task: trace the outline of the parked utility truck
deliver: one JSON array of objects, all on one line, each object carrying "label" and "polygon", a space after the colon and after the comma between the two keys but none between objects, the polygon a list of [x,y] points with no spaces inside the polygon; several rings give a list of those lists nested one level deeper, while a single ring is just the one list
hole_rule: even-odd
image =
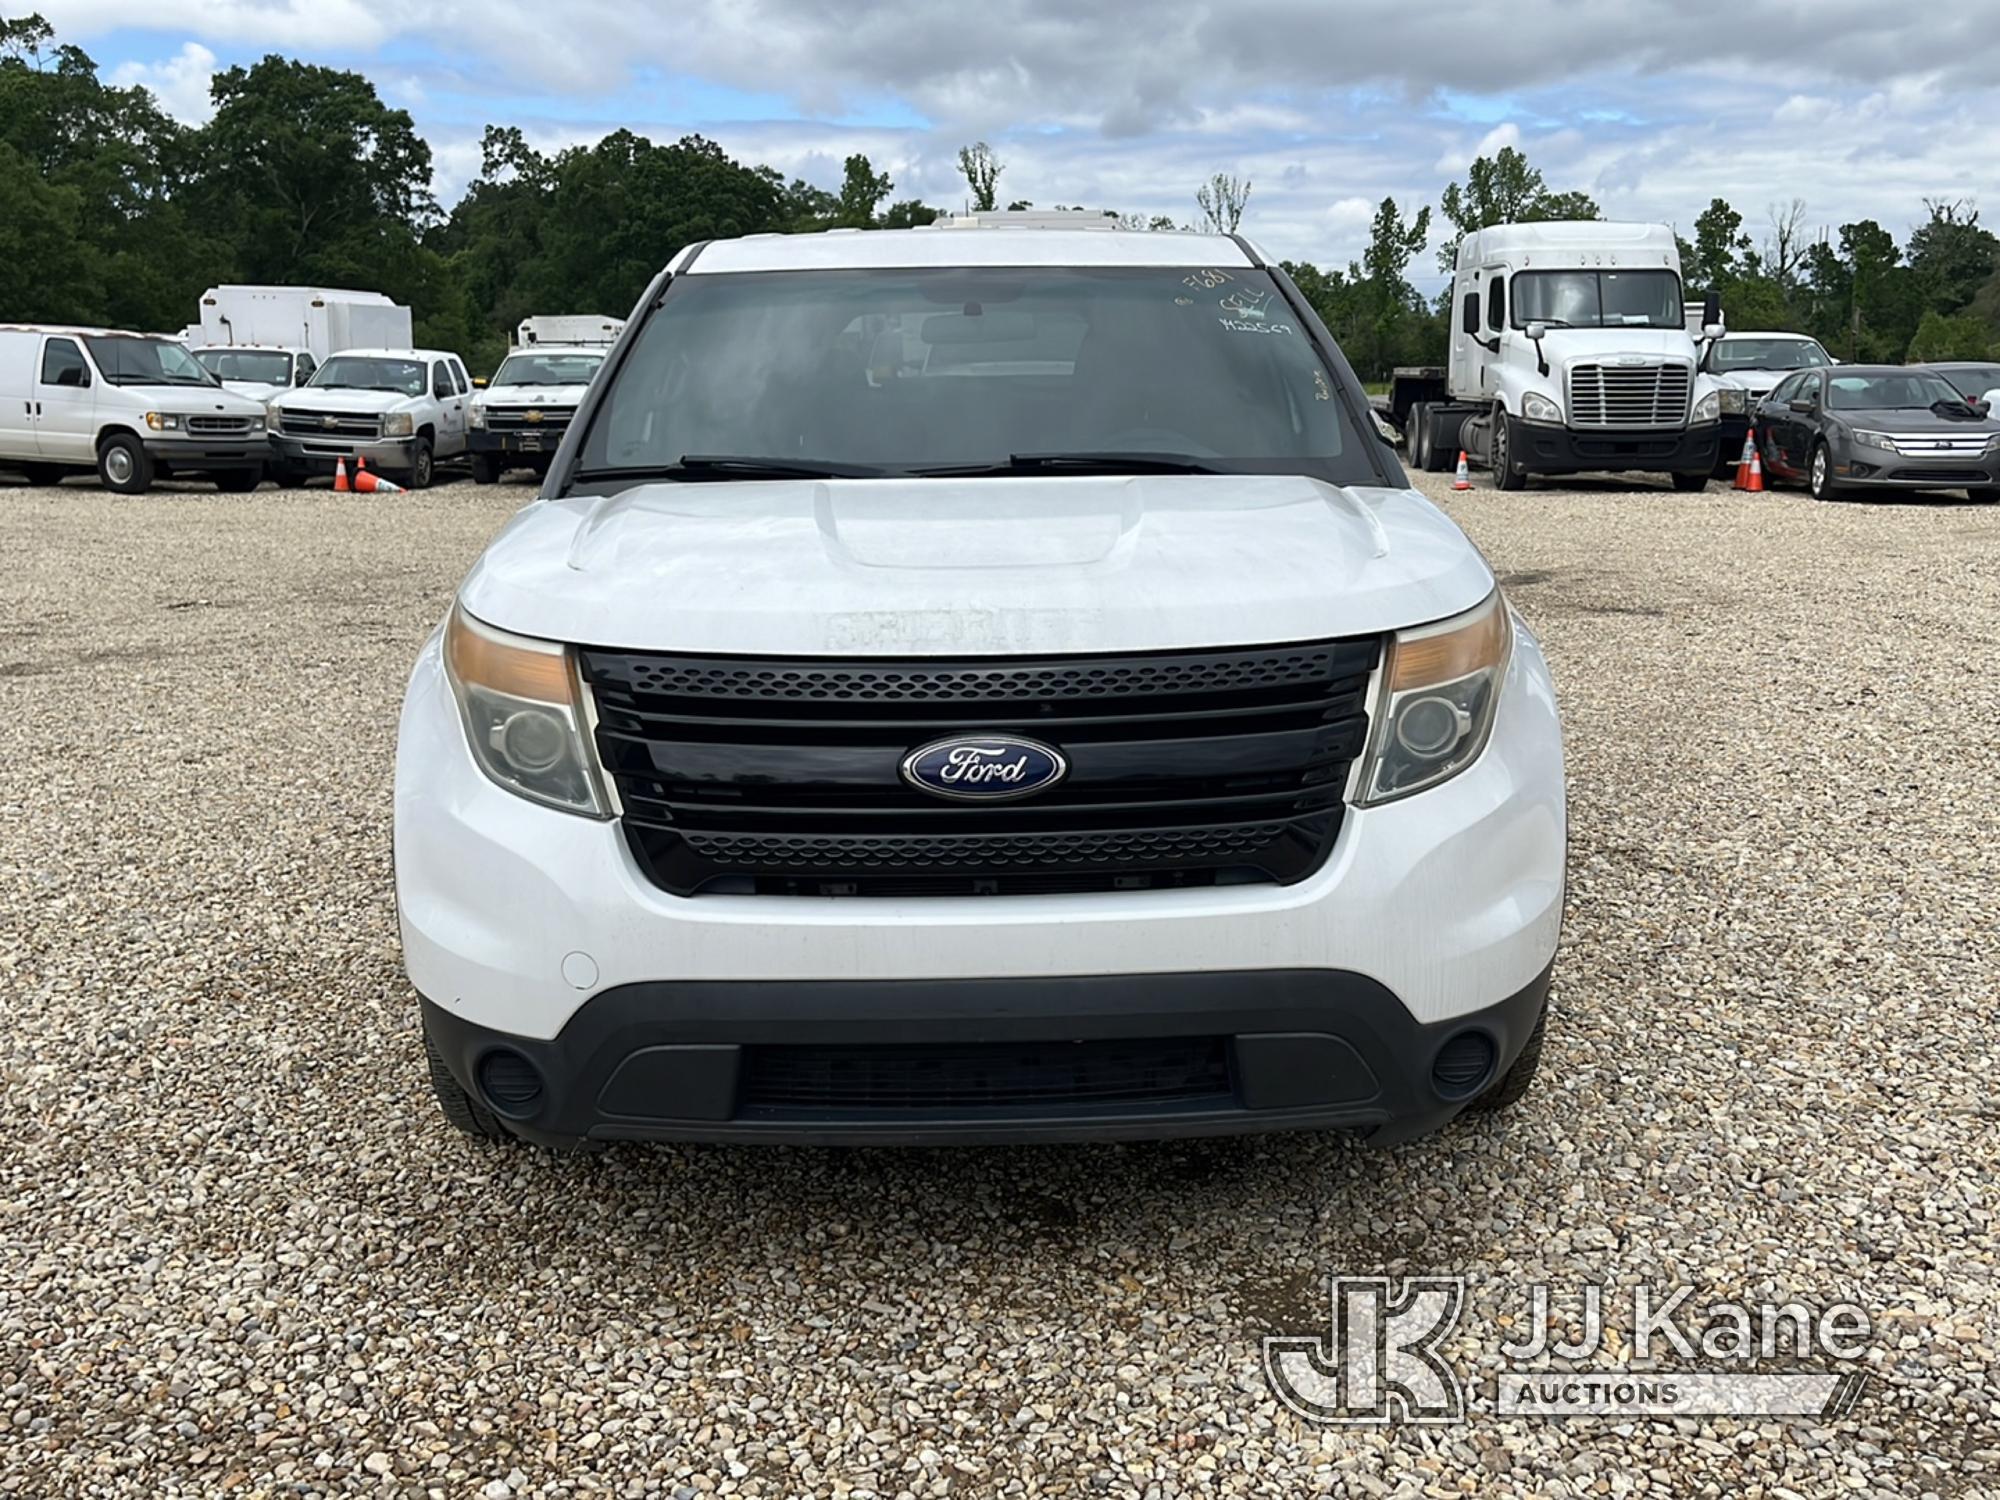
[{"label": "parked utility truck", "polygon": [[228,285],[209,288],[200,300],[200,325],[188,330],[188,342],[195,357],[230,389],[264,402],[311,379],[316,367],[337,352],[365,348],[406,348],[414,341],[411,310],[376,292],[311,287]]},{"label": "parked utility truck", "polygon": [[518,326],[514,342],[517,348],[545,345],[588,346],[608,346],[616,342],[625,325],[625,320],[600,314],[578,315],[538,315],[524,318]]},{"label": "parked utility truck", "polygon": [[1397,370],[1388,403],[1408,438],[1412,467],[1449,470],[1463,450],[1471,464],[1490,469],[1499,489],[1522,488],[1538,475],[1599,471],[1647,471],[1668,473],[1677,489],[1698,491],[1716,468],[1721,398],[1717,382],[1697,369],[1697,346],[1685,323],[1677,246],[1671,227],[1636,223],[1555,221],[1494,226],[1468,234],[1460,241],[1453,284],[1449,363],[1443,369]]}]

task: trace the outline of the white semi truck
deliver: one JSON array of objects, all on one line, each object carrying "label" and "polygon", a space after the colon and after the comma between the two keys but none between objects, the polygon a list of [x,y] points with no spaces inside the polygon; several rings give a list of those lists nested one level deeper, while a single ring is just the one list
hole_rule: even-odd
[{"label": "white semi truck", "polygon": [[1490,470],[1499,489],[1522,488],[1538,475],[1601,471],[1666,472],[1678,490],[1699,490],[1715,469],[1721,434],[1718,382],[1698,370],[1697,345],[1686,324],[1676,241],[1669,226],[1595,221],[1553,221],[1495,226],[1466,235],[1458,246],[1448,366],[1396,370],[1387,405],[1408,439],[1412,467],[1444,472],[1463,450],[1471,463]]}]

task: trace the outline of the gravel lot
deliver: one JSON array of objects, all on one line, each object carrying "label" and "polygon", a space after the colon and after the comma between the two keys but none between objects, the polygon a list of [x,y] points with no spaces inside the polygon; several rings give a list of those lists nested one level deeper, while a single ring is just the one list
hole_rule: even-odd
[{"label": "gravel lot", "polygon": [[[169,491],[138,500],[0,481],[0,1131],[0,1495],[804,1495],[2000,1495],[2000,1264],[1994,1220],[2000,1113],[1993,1024],[2000,920],[2000,510],[1959,501],[1817,506],[1798,495],[1682,497],[1650,484],[1446,496],[1547,644],[1565,702],[1572,772],[1572,897],[1550,1049],[1538,1088],[1518,1110],[1391,1153],[1305,1136],[1187,1145],[910,1152],[623,1148],[575,1161],[477,1148],[433,1113],[397,948],[387,844],[394,718],[408,664],[482,542],[528,491],[454,485],[411,497]],[[1476,1285],[1450,1352],[1488,1385],[1527,1282],[1695,1284],[1713,1296],[1862,1302],[1876,1321],[1875,1383],[1846,1421],[1667,1424],[1474,1421],[1459,1429],[1319,1430],[1278,1407],[1259,1376],[1259,1336],[1324,1329],[1327,1274],[1469,1274]]]}]

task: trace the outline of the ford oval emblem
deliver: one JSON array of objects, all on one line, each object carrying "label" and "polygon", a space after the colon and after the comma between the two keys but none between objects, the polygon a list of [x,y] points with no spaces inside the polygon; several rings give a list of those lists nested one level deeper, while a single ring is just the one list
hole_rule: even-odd
[{"label": "ford oval emblem", "polygon": [[931,795],[950,800],[987,802],[1022,798],[1048,789],[1066,776],[1069,764],[1060,752],[1039,742],[1009,735],[965,735],[931,742],[909,753],[901,763],[901,775],[909,784]]}]

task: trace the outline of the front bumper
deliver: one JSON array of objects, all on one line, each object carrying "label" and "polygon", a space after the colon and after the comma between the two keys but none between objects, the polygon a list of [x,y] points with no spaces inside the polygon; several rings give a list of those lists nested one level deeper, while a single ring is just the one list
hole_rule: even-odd
[{"label": "front bumper", "polygon": [[499,431],[473,429],[468,432],[468,444],[470,451],[476,454],[498,454],[537,457],[552,457],[559,447],[563,436],[563,428],[557,427],[546,432],[510,429]]},{"label": "front bumper", "polygon": [[[1541,1016],[1551,976],[1548,965],[1518,991],[1470,1015],[1423,1025],[1381,983],[1347,970],[1286,970],[926,981],[663,982],[626,985],[593,995],[551,1041],[524,1040],[480,1026],[431,1001],[423,1005],[424,1030],[456,1081],[490,1105],[482,1064],[502,1057],[514,1080],[501,1111],[513,1131],[545,1146],[608,1139],[910,1145],[1173,1137],[1300,1129],[1358,1129],[1385,1145],[1439,1128],[1511,1066]],[[1473,1073],[1449,1066],[1469,1048],[1483,1066]],[[523,1061],[536,1084],[519,1088]]]},{"label": "front bumper", "polygon": [[338,460],[345,459],[351,468],[357,458],[365,458],[372,467],[393,471],[405,471],[412,467],[416,438],[362,440],[336,437],[306,438],[274,433],[270,440],[271,454],[278,463],[312,473],[332,473]]},{"label": "front bumper", "polygon": [[2000,488],[2000,454],[1919,456],[1899,455],[1855,444],[1846,454],[1832,453],[1832,475],[1842,488],[1910,491]]},{"label": "front bumper", "polygon": [[[1515,451],[1529,471],[1537,473],[1570,473],[1595,471],[1714,472],[1722,446],[1721,425],[1714,423],[1677,430],[1655,431],[1588,431],[1516,420],[1513,429]],[[1740,450],[1742,433],[1739,429],[1736,441]]]},{"label": "front bumper", "polygon": [[[1419,1129],[1456,1109],[1403,1086],[1429,1066],[1430,1028],[1466,1024],[1532,989],[1556,951],[1563,899],[1565,812],[1561,743],[1553,691],[1538,644],[1519,626],[1491,741],[1476,764],[1446,783],[1389,805],[1350,809],[1326,866],[1298,884],[993,897],[670,896],[640,873],[618,825],[556,812],[503,791],[474,767],[433,636],[413,672],[400,728],[395,803],[395,874],[406,968],[440,1034],[555,1046],[543,1056],[563,1079],[559,1135],[593,1109],[617,1059],[644,1045],[757,1046],[760,1034],[834,1039],[893,1017],[894,1032],[978,1040],[1031,1020],[1052,1040],[1079,1040],[1137,1004],[1166,1005],[1216,1037],[1303,1032],[1349,1045],[1380,1087],[1372,1098],[1315,1099],[1300,1113],[1220,1120],[1090,1120],[1089,1133],[1248,1129],[1306,1123],[1375,1126],[1408,1117]],[[589,1131],[717,1138],[729,1119],[632,1125],[591,1119]],[[1001,1121],[992,1129],[1033,1134],[1072,1127]],[[1496,1039],[1518,1048],[1514,1021],[1494,1018]],[[928,1121],[922,1138],[942,1138],[960,1128]]]},{"label": "front bumper", "polygon": [[249,436],[212,438],[147,436],[141,440],[146,452],[156,465],[170,472],[197,472],[261,467],[269,456],[270,446],[267,436],[261,432]]}]

